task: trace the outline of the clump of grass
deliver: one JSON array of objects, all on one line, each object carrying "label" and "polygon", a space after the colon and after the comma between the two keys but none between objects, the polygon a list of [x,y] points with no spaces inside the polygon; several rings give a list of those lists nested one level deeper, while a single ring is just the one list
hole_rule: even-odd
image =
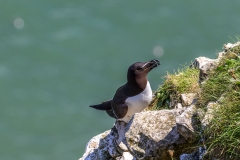
[{"label": "clump of grass", "polygon": [[184,67],[184,68],[172,74],[167,73],[167,77],[164,77],[164,82],[155,93],[154,99],[153,100],[149,107],[149,108],[153,110],[165,108],[172,108],[170,107],[175,104],[169,104],[171,103],[177,103],[181,101],[179,96],[183,93],[195,93],[199,91],[198,79],[199,75],[199,70],[194,68],[186,67]]},{"label": "clump of grass", "polygon": [[[216,69],[210,73],[209,78],[202,86],[201,91],[200,97],[198,102],[201,106],[205,106],[210,101],[218,101],[218,106],[213,114],[213,118],[209,126],[205,131],[205,142],[207,146],[208,150],[208,156],[223,159],[240,159],[240,60],[238,56],[240,52],[240,45],[227,51],[225,56],[221,61]],[[235,56],[228,56],[230,55],[237,55]]]},{"label": "clump of grass", "polygon": [[223,100],[220,104],[220,106],[216,109],[214,113],[214,117],[210,124],[210,127],[205,130],[205,137],[206,137],[205,141],[208,148],[208,153],[210,157],[213,157],[223,159],[240,159],[240,86],[235,86],[237,87],[233,91],[226,94]]},{"label": "clump of grass", "polygon": [[[209,101],[216,101],[220,98],[223,93],[227,91],[229,86],[231,83],[230,78],[231,80],[231,76],[228,72],[229,68],[228,64],[222,64],[224,65],[220,65],[214,70],[209,73],[209,77],[208,80],[205,81],[201,87],[201,93],[198,102],[198,104],[204,107],[206,106]],[[230,64],[233,61],[229,61]]]},{"label": "clump of grass", "polygon": [[209,72],[206,80],[199,86],[199,70],[194,68],[186,67],[172,74],[168,74],[164,78],[164,82],[155,93],[154,98],[149,108],[153,110],[161,109],[165,108],[169,109],[174,105],[171,103],[181,103],[180,95],[184,93],[199,93],[197,104],[197,106],[205,109],[209,102],[213,101],[218,103],[217,107],[213,113],[213,118],[210,123],[204,131],[204,136],[205,138],[204,143],[207,147],[207,153],[204,159],[208,159],[210,160],[215,158],[220,159],[240,159],[240,43],[234,47],[229,49],[225,49],[223,56],[217,66]]},{"label": "clump of grass", "polygon": [[198,105],[204,107],[206,106],[208,102],[213,101],[217,101],[224,93],[231,92],[232,88],[235,84],[235,83],[239,83],[239,81],[237,77],[239,77],[240,65],[239,57],[237,56],[229,56],[232,55],[237,55],[236,53],[232,54],[234,53],[227,51],[226,55],[222,59],[218,66],[208,74],[209,78],[205,81],[201,87],[201,91],[200,96],[198,101]]}]

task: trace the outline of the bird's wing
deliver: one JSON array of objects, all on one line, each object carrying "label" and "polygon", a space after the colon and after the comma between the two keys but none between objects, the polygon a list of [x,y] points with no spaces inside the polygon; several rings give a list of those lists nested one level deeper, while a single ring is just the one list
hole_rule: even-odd
[{"label": "bird's wing", "polygon": [[126,87],[126,84],[125,84],[121,86],[116,90],[116,93],[120,91]]},{"label": "bird's wing", "polygon": [[100,104],[95,105],[91,105],[90,107],[100,110],[105,110],[105,111],[113,109],[112,108],[111,106],[112,100],[108,100],[108,101],[103,102]]},{"label": "bird's wing", "polygon": [[126,103],[121,104],[117,104],[117,105],[113,103],[112,108],[113,106],[115,116],[119,119],[124,118],[128,111],[128,107]]},{"label": "bird's wing", "polygon": [[111,117],[117,119],[117,118],[112,109],[110,110],[106,110],[106,113]]}]

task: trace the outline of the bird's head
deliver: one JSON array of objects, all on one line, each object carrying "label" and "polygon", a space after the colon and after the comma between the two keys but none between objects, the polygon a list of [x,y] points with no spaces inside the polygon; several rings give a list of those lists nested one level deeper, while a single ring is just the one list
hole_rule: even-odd
[{"label": "bird's head", "polygon": [[146,78],[148,73],[154,68],[160,65],[160,61],[155,59],[152,60],[147,62],[137,62],[133,64],[129,67],[127,76],[129,84],[130,83],[132,83],[136,81],[138,82],[139,81],[147,80],[147,78]]}]

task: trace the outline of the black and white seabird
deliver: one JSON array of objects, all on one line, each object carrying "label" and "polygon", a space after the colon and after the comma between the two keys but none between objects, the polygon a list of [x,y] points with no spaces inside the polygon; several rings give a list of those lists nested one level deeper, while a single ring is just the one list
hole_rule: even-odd
[{"label": "black and white seabird", "polygon": [[128,123],[134,114],[140,112],[146,108],[150,103],[152,99],[152,91],[150,85],[150,84],[147,78],[147,74],[154,68],[160,65],[159,61],[154,59],[148,62],[137,62],[131,65],[128,70],[127,75],[127,83],[120,87],[116,92],[112,100],[107,101],[100,104],[94,105],[89,106],[91,107],[99,110],[103,110],[107,112],[109,116],[110,116],[120,121],[124,121],[124,122]]}]

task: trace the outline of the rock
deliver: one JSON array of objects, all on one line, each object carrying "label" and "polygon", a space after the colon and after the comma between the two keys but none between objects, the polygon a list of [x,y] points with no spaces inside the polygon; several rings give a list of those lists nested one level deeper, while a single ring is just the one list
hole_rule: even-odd
[{"label": "rock", "polygon": [[218,58],[217,60],[218,62],[224,57],[231,59],[232,58],[237,58],[239,55],[240,46],[240,42],[236,42],[238,43],[230,44],[232,43],[224,44],[223,47],[224,51],[219,53],[218,54]]},{"label": "rock", "polygon": [[[222,52],[218,53],[218,58],[216,59],[211,59],[204,57],[200,57],[196,58],[194,62],[191,66],[191,67],[194,66],[194,67],[199,69],[200,70],[199,79],[199,83],[202,83],[206,78],[207,80],[208,73],[217,66],[223,57],[231,58],[235,58],[239,56],[240,44],[240,42],[238,42],[234,44],[229,43],[224,45],[224,49],[226,49]],[[239,53],[237,54],[231,51],[234,50]]]},{"label": "rock", "polygon": [[198,118],[199,120],[197,113],[197,109],[195,105],[192,105],[184,110],[184,112],[180,115],[176,117],[176,123],[178,131],[188,142],[189,143],[193,143],[196,139],[198,134],[195,133],[199,131],[198,129],[199,123]]},{"label": "rock", "polygon": [[219,52],[218,55],[218,59],[217,57],[218,61],[224,57],[225,53],[226,52]]},{"label": "rock", "polygon": [[207,108],[207,112],[206,112],[204,117],[202,121],[201,119],[201,124],[203,129],[207,126],[213,117],[214,108],[218,107],[217,106],[217,103],[215,102],[209,102],[206,108]]},{"label": "rock", "polygon": [[218,61],[213,59],[211,59],[204,57],[199,57],[197,58],[196,58],[193,64],[196,69],[197,67],[200,71],[199,78],[199,83],[203,82],[207,77],[209,72],[210,71],[215,68],[215,65],[216,67]]},{"label": "rock", "polygon": [[[194,138],[190,138],[186,136],[187,140],[184,136],[182,136],[183,132],[183,128],[184,128],[185,133],[191,135],[191,137],[195,137],[194,134],[196,134],[191,123],[186,127],[181,127],[182,122],[188,122],[183,120],[185,117],[189,118],[189,117],[193,118],[193,113],[195,112],[195,108],[190,108],[185,111],[184,109],[166,110],[144,112],[135,114],[133,119],[128,124],[126,133],[125,133],[127,145],[131,153],[135,158],[140,159],[156,158],[157,159],[170,159],[172,158],[170,153],[172,153],[174,157],[179,157],[180,154],[184,153],[184,148],[190,146],[190,143],[194,143]],[[182,133],[178,132],[182,130]],[[191,130],[188,128],[190,126]]]},{"label": "rock", "polygon": [[123,152],[122,156],[116,158],[116,160],[136,160],[136,158],[135,158],[128,152]]},{"label": "rock", "polygon": [[195,102],[197,97],[197,93],[188,93],[186,94],[181,94],[181,96],[180,96],[182,101],[182,105],[185,106],[189,106]]},{"label": "rock", "polygon": [[183,108],[182,104],[181,103],[177,103],[176,108],[179,109]]},{"label": "rock", "polygon": [[228,50],[235,47],[240,45],[240,42],[236,42],[238,43],[230,44],[232,43],[224,44],[224,46],[223,46],[225,50]]},{"label": "rock", "polygon": [[127,145],[133,156],[139,159],[154,157],[158,157],[160,154],[162,159],[169,159],[170,157],[168,153],[168,148],[173,148],[173,144],[180,139],[184,140],[177,132],[175,115],[174,112],[167,110],[163,110],[159,111],[152,111],[135,114],[134,118],[130,121],[127,127],[127,131],[125,135],[126,137]]},{"label": "rock", "polygon": [[107,159],[111,158],[110,157],[106,149],[107,148],[102,148],[103,144],[106,139],[110,139],[111,141],[111,137],[109,136],[110,130],[109,131],[105,131],[105,132],[94,137],[89,141],[86,147],[85,152],[82,158],[78,159],[81,160],[96,160],[94,159],[98,160],[100,158]]},{"label": "rock", "polygon": [[204,153],[205,155],[206,149],[202,147],[199,147],[197,150],[189,154],[184,154],[180,156],[180,160],[202,160]]},{"label": "rock", "polygon": [[122,153],[118,151],[121,150],[118,145],[117,147],[115,142],[118,137],[117,132],[115,128],[112,129],[105,132],[94,137],[89,141],[86,147],[85,152],[82,158],[78,159],[81,160],[109,160],[113,157],[122,157]]},{"label": "rock", "polygon": [[171,160],[172,158],[184,160],[191,159],[198,159],[203,153],[203,151],[200,152],[201,146],[199,150],[189,149],[196,145],[195,142],[199,142],[202,138],[199,130],[200,128],[204,129],[213,117],[213,110],[217,103],[212,102],[207,105],[207,111],[205,115],[203,110],[191,104],[189,107],[184,107],[170,110],[148,111],[136,113],[127,125],[124,125],[120,122],[116,122],[115,126],[110,130],[92,138],[87,145],[84,155],[80,160],[127,160],[148,159],[159,160],[157,159]]},{"label": "rock", "polygon": [[[99,135],[92,138],[87,145],[86,150],[83,156],[80,160],[99,160],[97,159],[106,160],[110,159],[123,160],[150,159],[157,159],[171,160],[173,157],[178,159],[181,154],[190,152],[189,147],[193,146],[194,142],[196,139],[198,133],[195,129],[195,120],[194,122],[196,111],[197,111],[195,106],[190,106],[192,107],[171,110],[149,111],[138,113],[136,113],[127,125],[125,129],[125,136],[122,140],[122,145],[126,145],[127,149],[128,150],[121,148],[121,145],[116,143],[119,137],[118,133],[122,133],[116,129],[123,129],[118,126],[114,127],[111,131],[107,131]],[[117,122],[116,125],[120,125]]]},{"label": "rock", "polygon": [[175,108],[177,106],[178,102],[178,101],[174,96],[170,94],[170,102],[169,107],[171,108]]}]

